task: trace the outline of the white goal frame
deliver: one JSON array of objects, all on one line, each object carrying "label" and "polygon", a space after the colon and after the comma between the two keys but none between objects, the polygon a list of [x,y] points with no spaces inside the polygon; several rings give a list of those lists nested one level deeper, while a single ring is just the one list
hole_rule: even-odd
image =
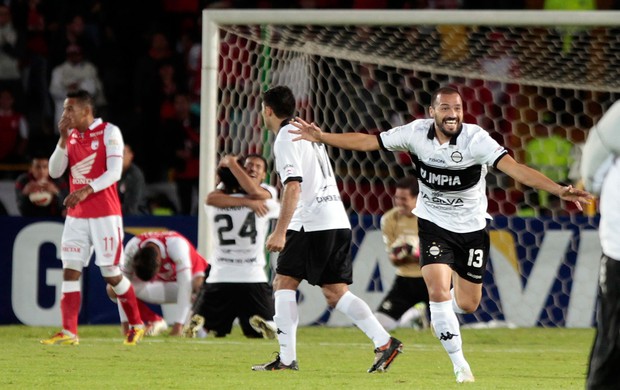
[{"label": "white goal frame", "polygon": [[198,248],[209,260],[212,252],[211,231],[202,204],[208,192],[215,188],[217,120],[218,73],[220,26],[240,24],[263,25],[271,24],[286,25],[433,25],[462,25],[489,26],[493,25],[530,26],[605,26],[609,27],[620,26],[620,11],[543,11],[533,10],[513,11],[473,10],[469,11],[427,10],[203,10],[202,51],[202,62],[200,144],[199,206],[198,221]]}]

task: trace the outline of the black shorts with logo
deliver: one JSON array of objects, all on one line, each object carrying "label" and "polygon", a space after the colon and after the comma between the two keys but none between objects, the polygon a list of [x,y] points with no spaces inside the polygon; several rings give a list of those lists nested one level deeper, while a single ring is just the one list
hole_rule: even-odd
[{"label": "black shorts with logo", "polygon": [[428,291],[425,283],[423,277],[412,277],[396,276],[393,286],[381,303],[377,311],[385,314],[396,320],[400,319],[403,314],[412,307],[419,302],[425,302],[428,306],[429,300]]},{"label": "black shorts with logo", "polygon": [[193,312],[202,315],[205,319],[204,327],[218,337],[223,337],[230,333],[235,319],[237,317],[244,336],[252,338],[261,338],[262,334],[255,331],[248,322],[253,315],[258,315],[270,322],[274,315],[274,305],[271,285],[267,283],[204,283],[193,306]]},{"label": "black shorts with logo", "polygon": [[488,229],[465,233],[456,233],[442,228],[430,221],[418,218],[420,246],[420,263],[422,267],[428,264],[440,263],[450,265],[459,276],[473,283],[481,284],[489,257],[490,243]]},{"label": "black shorts with logo", "polygon": [[276,273],[298,279],[306,279],[310,285],[318,285],[342,283],[352,284],[352,263],[350,254],[351,236],[351,229],[335,229],[319,231],[305,232],[302,227],[302,231],[287,230],[285,248],[280,252],[277,262]]}]

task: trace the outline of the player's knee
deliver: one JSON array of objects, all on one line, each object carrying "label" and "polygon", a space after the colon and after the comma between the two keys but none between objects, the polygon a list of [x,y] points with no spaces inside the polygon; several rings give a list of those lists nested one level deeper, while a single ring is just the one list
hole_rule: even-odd
[{"label": "player's knee", "polygon": [[112,290],[112,286],[108,284],[106,284],[106,292],[109,298],[114,302],[118,301],[117,300],[117,296],[113,289]]},{"label": "player's knee", "polygon": [[463,299],[458,301],[458,307],[468,314],[472,313],[477,310],[477,309],[479,305],[479,300],[473,299]]},{"label": "player's knee", "polygon": [[68,281],[74,281],[79,280],[83,269],[83,262],[76,260],[63,260],[63,280]]},{"label": "player's knee", "polygon": [[101,266],[100,269],[101,275],[105,278],[114,278],[122,275],[119,267],[115,265],[112,266]]},{"label": "player's knee", "polygon": [[331,285],[329,286],[323,286],[322,291],[327,303],[330,307],[335,308],[338,302],[342,297],[348,290],[344,286],[336,285]]}]

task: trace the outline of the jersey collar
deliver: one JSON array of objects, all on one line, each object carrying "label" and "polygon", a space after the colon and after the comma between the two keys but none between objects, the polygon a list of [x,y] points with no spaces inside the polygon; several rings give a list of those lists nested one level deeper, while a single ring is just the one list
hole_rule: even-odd
[{"label": "jersey collar", "polygon": [[103,122],[101,118],[95,118],[95,120],[89,125],[88,130],[93,130],[102,124]]}]

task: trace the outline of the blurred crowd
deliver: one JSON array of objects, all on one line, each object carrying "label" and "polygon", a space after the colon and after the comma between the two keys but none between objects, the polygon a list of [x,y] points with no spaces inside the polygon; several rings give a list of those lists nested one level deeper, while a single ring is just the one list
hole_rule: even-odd
[{"label": "blurred crowd", "polygon": [[[13,180],[28,169],[35,156],[50,155],[57,141],[57,124],[66,92],[78,89],[88,90],[95,98],[99,116],[119,126],[135,157],[133,163],[142,169],[145,183],[174,182],[178,188],[178,203],[163,207],[173,213],[195,214],[198,173],[201,8],[303,8],[307,9],[342,8],[375,9],[386,8],[479,9],[540,9],[553,7],[552,0],[485,1],[481,0],[224,0],[161,0],[148,2],[108,0],[0,0],[0,177]],[[591,0],[588,7],[603,9],[620,8],[620,0]],[[155,209],[167,200],[151,199]],[[559,2],[561,8],[573,2]],[[146,203],[142,210],[151,211]]]}]

